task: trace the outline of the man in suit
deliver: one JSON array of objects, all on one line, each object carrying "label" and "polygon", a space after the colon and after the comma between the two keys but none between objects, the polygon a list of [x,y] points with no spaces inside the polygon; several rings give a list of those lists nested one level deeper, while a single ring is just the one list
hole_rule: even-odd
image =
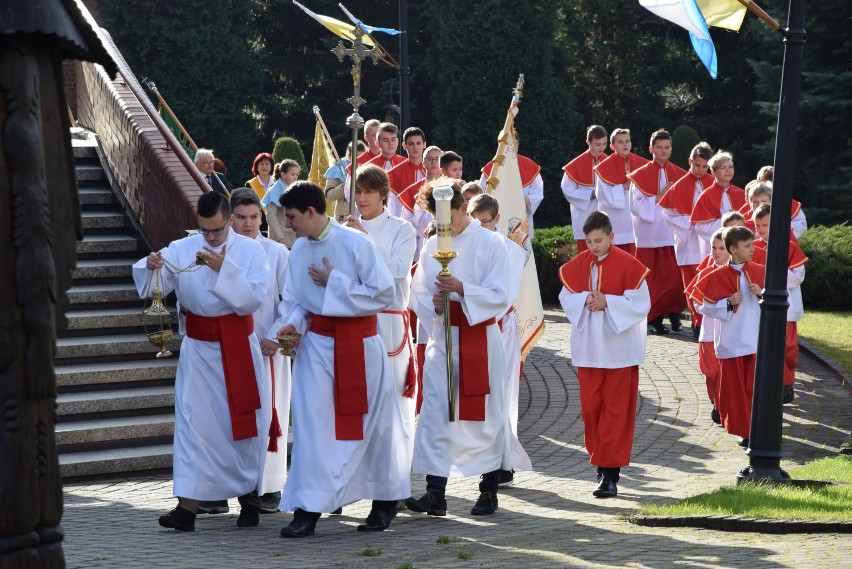
[{"label": "man in suit", "polygon": [[214,155],[211,149],[200,148],[196,151],[195,158],[195,163],[196,167],[205,179],[212,190],[229,197],[232,187],[225,177],[214,170]]}]

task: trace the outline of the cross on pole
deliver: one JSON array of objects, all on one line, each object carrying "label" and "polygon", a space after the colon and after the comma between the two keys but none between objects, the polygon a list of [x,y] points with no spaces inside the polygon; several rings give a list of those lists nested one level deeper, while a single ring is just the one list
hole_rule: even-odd
[{"label": "cross on pole", "polygon": [[357,147],[359,129],[363,127],[364,121],[359,113],[359,109],[366,101],[360,97],[361,73],[361,62],[370,58],[375,66],[383,54],[378,47],[369,48],[364,45],[363,38],[366,34],[359,25],[355,25],[351,32],[354,37],[351,48],[346,48],[341,40],[332,51],[338,58],[341,63],[348,57],[352,59],[352,66],[351,71],[354,91],[353,96],[346,100],[352,105],[353,113],[346,120],[346,124],[352,131],[351,181],[349,191],[349,214],[353,214],[354,198],[357,176]]}]

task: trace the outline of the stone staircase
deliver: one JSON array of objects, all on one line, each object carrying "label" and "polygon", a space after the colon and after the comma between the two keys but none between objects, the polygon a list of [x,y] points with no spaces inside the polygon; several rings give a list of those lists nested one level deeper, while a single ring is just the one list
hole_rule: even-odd
[{"label": "stone staircase", "polygon": [[155,359],[156,348],[147,341],[141,315],[143,307],[133,284],[131,266],[149,251],[121,204],[98,158],[94,137],[73,141],[84,233],[84,239],[77,243],[78,262],[69,296],[68,329],[58,337],[55,363],[58,393],[58,419],[56,434],[61,472],[65,478],[170,469],[172,464],[172,437],[174,425],[174,387],[179,339],[173,340],[169,347],[175,357]]}]

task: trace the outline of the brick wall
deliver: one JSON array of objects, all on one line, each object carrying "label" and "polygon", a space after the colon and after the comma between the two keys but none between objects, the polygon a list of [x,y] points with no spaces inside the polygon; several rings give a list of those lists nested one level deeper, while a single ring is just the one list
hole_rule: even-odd
[{"label": "brick wall", "polygon": [[100,66],[89,63],[72,62],[75,68],[75,82],[76,116],[79,125],[90,129],[98,134],[103,151],[116,180],[153,246],[159,248],[184,235],[185,228],[197,227],[195,215],[196,203],[203,191],[166,142],[138,100],[127,86],[121,74],[112,81]]}]

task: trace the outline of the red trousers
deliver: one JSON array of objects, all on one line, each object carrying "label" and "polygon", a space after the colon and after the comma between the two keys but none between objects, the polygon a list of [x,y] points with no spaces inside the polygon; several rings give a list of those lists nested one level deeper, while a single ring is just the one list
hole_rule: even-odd
[{"label": "red trousers", "polygon": [[584,434],[585,444],[592,465],[603,468],[615,468],[629,465],[634,434],[639,378],[637,365],[625,368],[609,369],[581,367],[577,368],[580,392],[581,414],[584,424]]},{"label": "red trousers", "polygon": [[699,366],[702,373],[705,377],[705,382],[710,402],[715,403],[718,397],[718,380],[720,364],[715,352],[714,342],[699,342]]},{"label": "red trousers", "polygon": [[[684,291],[697,273],[697,265],[683,265],[679,267],[681,275],[681,280]],[[700,327],[703,319],[703,315],[696,311],[692,302],[686,296],[686,302],[691,318],[694,327]]]},{"label": "red trousers", "polygon": [[614,245],[617,247],[625,251],[634,256],[636,255],[636,247],[635,243],[628,243],[626,244],[622,244]]},{"label": "red trousers", "polygon": [[647,280],[651,301],[651,308],[647,319],[651,321],[659,316],[674,313],[680,313],[684,304],[684,293],[681,284],[680,272],[677,263],[673,246],[647,248],[643,247],[636,249],[635,255],[637,259],[650,269]]},{"label": "red trousers", "polygon": [[784,386],[795,384],[795,370],[798,364],[798,359],[799,353],[798,346],[797,323],[788,321],[786,325],[785,354]]},{"label": "red trousers", "polygon": [[756,354],[750,354],[733,358],[719,359],[720,365],[718,395],[716,406],[722,420],[722,424],[727,432],[745,438],[749,437]]}]

